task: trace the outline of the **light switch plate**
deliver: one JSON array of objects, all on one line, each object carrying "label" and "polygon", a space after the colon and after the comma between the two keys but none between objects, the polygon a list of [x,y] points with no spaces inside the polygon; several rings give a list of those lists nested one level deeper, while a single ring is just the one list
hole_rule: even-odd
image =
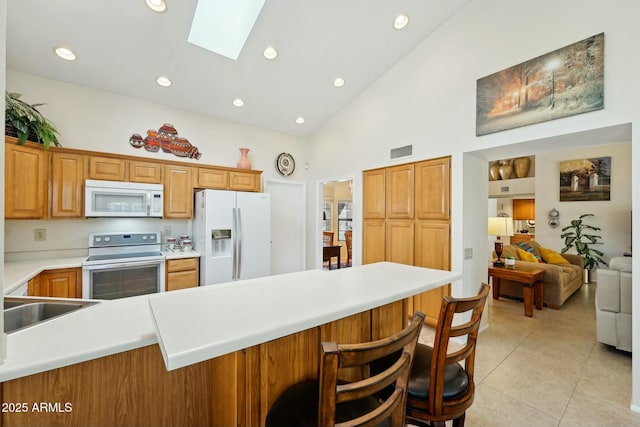
[{"label": "light switch plate", "polygon": [[465,248],[464,251],[464,259],[472,259],[473,257],[473,249],[471,248]]}]

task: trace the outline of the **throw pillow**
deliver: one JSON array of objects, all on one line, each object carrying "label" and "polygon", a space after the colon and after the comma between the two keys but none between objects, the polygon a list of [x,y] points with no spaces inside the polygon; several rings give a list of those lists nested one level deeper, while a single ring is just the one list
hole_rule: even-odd
[{"label": "throw pillow", "polygon": [[570,264],[562,255],[550,249],[546,248],[540,246],[539,249],[541,253],[542,257],[546,263],[553,264]]},{"label": "throw pillow", "polygon": [[533,253],[525,251],[520,248],[517,248],[519,258],[523,261],[534,262],[539,262],[539,261],[535,256]]},{"label": "throw pillow", "polygon": [[536,262],[543,263],[543,260],[542,260],[540,255],[536,249],[536,248],[525,242],[521,242],[517,244],[517,245],[520,249],[531,254],[532,255],[536,258],[536,260],[531,262]]}]

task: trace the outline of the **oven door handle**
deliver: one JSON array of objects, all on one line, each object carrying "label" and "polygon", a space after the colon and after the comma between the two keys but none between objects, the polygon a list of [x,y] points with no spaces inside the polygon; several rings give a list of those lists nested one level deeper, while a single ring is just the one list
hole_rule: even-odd
[{"label": "oven door handle", "polygon": [[121,268],[136,267],[155,266],[164,263],[164,260],[157,260],[155,261],[148,261],[126,262],[113,263],[107,264],[85,265],[82,268],[89,271],[98,270],[112,269]]}]

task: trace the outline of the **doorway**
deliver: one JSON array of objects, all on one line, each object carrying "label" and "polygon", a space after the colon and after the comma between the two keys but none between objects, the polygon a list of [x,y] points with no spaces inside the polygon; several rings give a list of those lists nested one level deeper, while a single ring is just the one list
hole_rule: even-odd
[{"label": "doorway", "polygon": [[352,247],[354,210],[353,181],[352,176],[340,179],[320,182],[320,229],[322,236],[319,240],[321,245],[319,252],[320,263],[322,269],[328,269],[347,268],[353,265]]}]

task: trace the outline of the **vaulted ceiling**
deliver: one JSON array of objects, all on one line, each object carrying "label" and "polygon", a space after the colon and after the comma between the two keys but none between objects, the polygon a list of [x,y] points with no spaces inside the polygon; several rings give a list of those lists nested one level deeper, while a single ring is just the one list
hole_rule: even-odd
[{"label": "vaulted ceiling", "polygon": [[[191,44],[187,40],[198,0],[167,0],[167,9],[161,13],[151,11],[142,0],[112,0],[104,2],[81,0],[15,0],[7,2],[7,68],[48,78],[136,97],[171,106],[294,135],[308,135],[315,131],[460,9],[471,0],[267,0],[237,60],[226,58]],[[78,58],[74,61],[64,61],[53,53],[59,45],[73,50]],[[400,13],[409,16],[409,24],[402,30],[394,29],[393,22]],[[278,52],[276,60],[266,60],[263,53],[267,46],[274,46]],[[158,76],[166,76],[173,82],[168,88],[155,83]],[[339,77],[345,80],[343,87],[335,87],[332,82]],[[238,97],[245,103],[241,108],[231,104]],[[304,124],[295,123],[298,117],[304,117]]]}]

